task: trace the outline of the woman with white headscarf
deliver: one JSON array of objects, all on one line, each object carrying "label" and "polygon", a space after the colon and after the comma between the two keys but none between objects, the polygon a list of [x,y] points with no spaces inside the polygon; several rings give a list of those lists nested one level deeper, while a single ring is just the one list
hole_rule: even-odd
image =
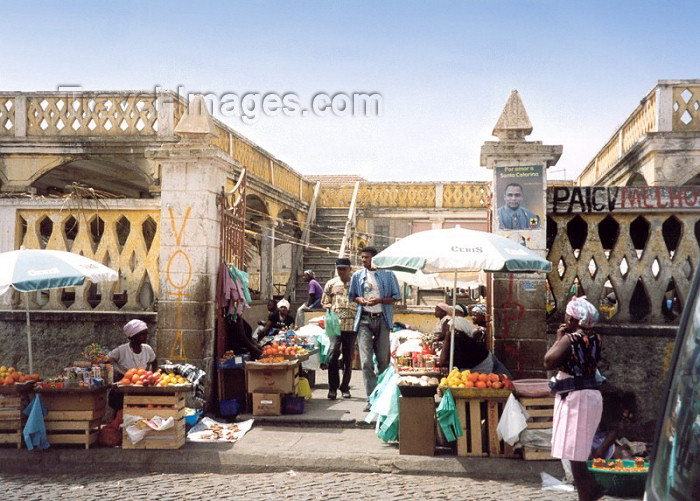
[{"label": "woman with white headscarf", "polygon": [[586,464],[596,430],[601,419],[603,402],[595,376],[601,353],[601,337],[591,329],[598,318],[598,312],[594,306],[583,297],[578,298],[574,297],[566,307],[565,323],[557,330],[555,342],[545,355],[544,362],[545,369],[559,369],[555,381],[549,385],[556,394],[553,421],[553,431],[551,456],[570,460],[579,500],[586,501],[599,499],[603,494],[603,489],[597,485]]},{"label": "woman with white headscarf", "polygon": [[[129,341],[117,347],[108,354],[109,360],[114,369],[114,381],[120,381],[129,369],[137,369],[141,368],[153,371],[157,371],[157,361],[155,353],[152,347],[146,343],[148,335],[148,326],[144,321],[137,319],[133,319],[123,326],[124,333]],[[112,391],[109,399],[110,406],[116,410],[122,409],[123,400],[123,394]]]}]

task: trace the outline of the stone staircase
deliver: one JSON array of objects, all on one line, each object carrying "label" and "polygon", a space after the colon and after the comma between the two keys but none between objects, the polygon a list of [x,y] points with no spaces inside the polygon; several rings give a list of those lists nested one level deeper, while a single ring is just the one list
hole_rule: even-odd
[{"label": "stone staircase", "polygon": [[327,252],[315,249],[309,248],[304,251],[303,262],[303,267],[296,278],[296,300],[297,306],[307,299],[308,284],[303,280],[303,271],[310,268],[315,272],[317,281],[324,287],[326,282],[335,275],[335,260],[341,245],[348,211],[346,208],[318,208],[315,223],[311,228],[309,244],[315,247],[328,248],[332,252]]}]

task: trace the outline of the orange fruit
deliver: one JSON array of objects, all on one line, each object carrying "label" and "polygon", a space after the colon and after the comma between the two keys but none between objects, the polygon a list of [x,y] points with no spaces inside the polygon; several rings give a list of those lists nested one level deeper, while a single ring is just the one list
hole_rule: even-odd
[{"label": "orange fruit", "polygon": [[481,380],[477,382],[476,385],[477,388],[486,388],[487,386],[486,382],[482,380]]},{"label": "orange fruit", "polygon": [[14,378],[10,377],[12,376],[8,376],[4,379],[3,384],[4,385],[10,385],[14,384]]},{"label": "orange fruit", "polygon": [[500,381],[496,381],[492,383],[492,388],[496,389],[500,389],[503,387],[503,383],[500,382]]},{"label": "orange fruit", "polygon": [[487,374],[490,381],[495,382],[499,381],[500,379],[498,375],[494,373]]},{"label": "orange fruit", "polygon": [[479,375],[479,373],[471,372],[468,377],[468,381],[472,382],[476,383],[474,382],[478,381]]},{"label": "orange fruit", "polygon": [[489,380],[489,379],[488,375],[484,374],[478,374],[478,381],[482,381],[485,382]]},{"label": "orange fruit", "polygon": [[147,373],[147,371],[145,369],[141,368],[137,370],[136,373],[137,374],[140,376],[148,374]]},{"label": "orange fruit", "polygon": [[140,376],[138,374],[134,374],[131,379],[131,382],[135,384],[140,381]]},{"label": "orange fruit", "polygon": [[475,385],[475,383],[469,380],[468,380],[464,383],[465,385],[465,387],[474,387]]},{"label": "orange fruit", "polygon": [[130,385],[132,382],[133,381],[129,378],[125,376],[125,377],[120,380],[120,384],[123,385]]}]

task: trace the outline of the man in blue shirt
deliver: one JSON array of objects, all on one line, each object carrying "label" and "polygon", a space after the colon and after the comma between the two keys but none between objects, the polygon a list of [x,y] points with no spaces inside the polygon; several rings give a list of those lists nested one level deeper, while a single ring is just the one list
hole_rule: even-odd
[{"label": "man in blue shirt", "polygon": [[[367,398],[377,385],[377,376],[383,372],[390,364],[390,329],[393,324],[393,306],[394,302],[401,299],[398,282],[393,272],[386,270],[377,270],[372,267],[372,258],[378,253],[374,247],[365,247],[361,252],[362,269],[354,273],[351,278],[348,298],[359,305],[354,324],[354,329],[358,334],[358,343],[362,370]],[[372,355],[376,356],[377,364],[376,372]],[[365,409],[369,412],[369,403]]]},{"label": "man in blue shirt", "polygon": [[504,198],[504,205],[497,210],[499,229],[506,229],[510,230],[517,229],[536,229],[540,228],[540,217],[533,212],[521,206],[523,195],[523,187],[518,183],[510,183],[505,187]]}]

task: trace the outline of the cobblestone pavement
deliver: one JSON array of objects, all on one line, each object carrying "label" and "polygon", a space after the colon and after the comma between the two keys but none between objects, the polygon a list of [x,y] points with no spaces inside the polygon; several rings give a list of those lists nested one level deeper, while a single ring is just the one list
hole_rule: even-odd
[{"label": "cobblestone pavement", "polygon": [[[49,476],[0,474],[0,492],[12,500],[140,500],[148,497],[163,500],[203,499],[266,500],[293,498],[297,501],[314,500],[361,500],[369,497],[379,500],[499,500],[568,501],[576,499],[575,493],[558,493],[541,490],[540,486],[532,484],[473,480],[465,478],[438,476],[343,473],[313,473],[289,471],[285,473],[243,474],[196,474],[192,475],[174,474],[148,474],[137,476],[118,473],[111,475],[53,475]],[[89,465],[76,465],[76,469],[85,468]],[[615,499],[606,496],[605,500]]]}]

